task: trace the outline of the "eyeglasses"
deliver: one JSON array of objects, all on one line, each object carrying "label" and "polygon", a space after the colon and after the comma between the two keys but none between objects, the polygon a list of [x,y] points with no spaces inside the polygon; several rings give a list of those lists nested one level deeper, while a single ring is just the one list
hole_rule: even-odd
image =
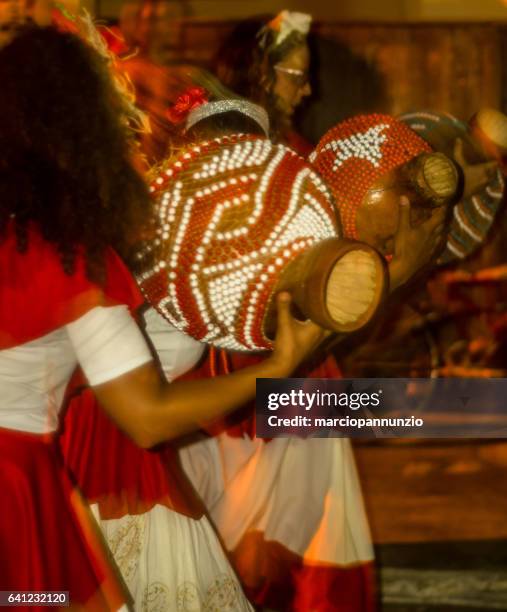
[{"label": "eyeglasses", "polygon": [[309,80],[309,76],[308,71],[304,71],[300,69],[286,67],[277,64],[273,67],[277,71],[288,75],[297,87],[303,87],[307,84]]}]

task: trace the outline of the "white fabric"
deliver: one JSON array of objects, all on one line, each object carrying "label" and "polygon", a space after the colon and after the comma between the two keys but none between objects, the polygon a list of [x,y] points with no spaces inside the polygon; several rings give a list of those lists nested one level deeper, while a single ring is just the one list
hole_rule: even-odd
[{"label": "white fabric", "polygon": [[205,345],[178,330],[167,322],[155,309],[151,308],[144,313],[144,318],[146,325],[146,331],[153,346],[160,360],[161,365],[166,378],[170,381],[192,369],[202,356],[205,349]]},{"label": "white fabric", "polygon": [[101,520],[95,506],[93,510],[133,599],[135,612],[252,612],[253,608],[249,604],[210,524],[206,517],[196,520],[183,516],[161,505],[156,505],[151,511],[138,515],[127,515],[119,519]]},{"label": "white fabric", "polygon": [[79,319],[67,326],[67,331],[79,363],[90,385],[96,386],[112,380],[133,369],[150,361],[152,356],[145,340],[138,326],[131,316],[126,306],[105,307],[95,307]]},{"label": "white fabric", "polygon": [[263,531],[265,540],[278,542],[308,562],[323,562],[343,566],[374,559],[373,549],[357,473],[349,439],[315,439],[279,438],[266,443],[259,439],[237,438],[222,434],[217,437],[198,442],[180,450],[182,465],[209,512],[210,517],[227,549],[233,551],[247,531]]},{"label": "white fabric", "polygon": [[[206,516],[197,521],[177,513],[162,505],[157,505],[149,511],[138,515],[126,515],[119,519],[101,519],[97,506],[92,507],[98,522],[134,601],[135,612],[209,612],[213,611],[234,612],[253,612],[214,532]],[[144,316],[149,337],[160,358],[167,378],[171,379],[192,368],[202,356],[204,346],[171,326],[153,309],[148,309]]]},{"label": "white fabric", "polygon": [[108,308],[96,307],[74,322],[37,339],[18,346],[0,351],[0,427],[8,428],[35,433],[53,432],[58,426],[58,416],[66,386],[79,361],[92,384],[99,384],[125,373],[151,359],[151,354],[139,328],[124,305]]},{"label": "white fabric", "polygon": [[[266,539],[277,541],[307,560],[343,565],[372,560],[374,555],[358,477],[349,439],[313,439],[279,438],[266,443],[259,439],[237,438],[222,434],[216,437],[205,439],[181,449],[180,454],[184,470],[209,511],[210,517],[227,549],[232,551],[246,533],[251,530],[264,532]],[[159,314],[152,310],[145,315],[148,333],[168,378],[173,379],[192,367],[200,357],[203,349],[201,344],[170,326]]]}]

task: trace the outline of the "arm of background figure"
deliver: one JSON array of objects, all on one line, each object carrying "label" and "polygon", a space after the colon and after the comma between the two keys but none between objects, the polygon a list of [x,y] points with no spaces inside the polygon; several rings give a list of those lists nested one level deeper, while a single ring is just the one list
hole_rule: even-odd
[{"label": "arm of background figure", "polygon": [[435,211],[431,218],[416,227],[412,227],[410,217],[410,203],[407,197],[403,196],[400,199],[400,215],[398,229],[394,239],[394,251],[393,260],[389,263],[390,289],[393,291],[408,281],[420,270],[429,263],[443,241],[446,211],[444,207]]}]

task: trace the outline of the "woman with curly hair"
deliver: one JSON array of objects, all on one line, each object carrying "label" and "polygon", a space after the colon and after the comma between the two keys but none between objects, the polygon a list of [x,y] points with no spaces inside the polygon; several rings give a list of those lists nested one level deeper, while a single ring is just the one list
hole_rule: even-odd
[{"label": "woman with curly hair", "polygon": [[[109,418],[139,446],[147,448],[183,434],[243,403],[255,393],[255,377],[285,376],[322,336],[317,326],[302,326],[290,318],[288,297],[279,299],[279,324],[275,352],[261,364],[237,374],[208,381],[168,384],[162,380],[133,314],[142,299],[118,254],[135,269],[134,247],[140,236],[150,236],[144,220],[150,218],[151,203],[144,183],[132,167],[125,122],[116,120],[125,106],[110,82],[104,60],[75,36],[48,28],[26,28],[0,52],[0,294],[0,484],[4,501],[0,526],[0,591],[68,591],[73,609],[114,610],[129,601],[94,530],[93,522],[63,466],[56,433],[62,399],[74,369],[78,365]],[[212,563],[213,572],[228,574],[237,595],[234,610],[249,609],[207,520],[203,516],[169,511],[182,558],[169,580],[188,571],[199,579]],[[104,455],[93,457],[92,469],[120,475],[132,465],[123,465],[114,445],[124,435],[118,432]],[[144,473],[138,456],[135,475],[143,486]],[[104,448],[100,429],[86,432]],[[178,489],[173,495],[185,499],[186,492]]]},{"label": "woman with curly hair", "polygon": [[283,11],[272,20],[251,19],[240,23],[222,45],[215,62],[215,72],[222,83],[235,92],[261,105],[268,111],[271,125],[271,139],[289,146],[304,156],[311,152],[312,146],[294,131],[293,122],[294,113],[311,91],[309,72],[310,64],[310,53],[307,38],[311,23],[311,16],[303,13]]}]

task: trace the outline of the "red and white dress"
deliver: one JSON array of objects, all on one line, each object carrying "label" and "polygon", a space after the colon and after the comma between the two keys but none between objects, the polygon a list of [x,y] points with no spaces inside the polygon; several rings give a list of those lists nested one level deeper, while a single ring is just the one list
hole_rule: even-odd
[{"label": "red and white dress", "polygon": [[[86,279],[84,259],[79,255],[74,275],[65,275],[55,249],[32,228],[27,254],[18,254],[12,233],[0,247],[0,347],[0,484],[4,501],[0,523],[0,591],[69,591],[71,609],[104,612],[125,608],[132,601],[87,504],[72,481],[82,478],[84,496],[96,502],[107,517],[100,522],[108,541],[119,543],[113,554],[121,570],[123,561],[136,558],[133,586],[148,585],[149,589],[132,590],[135,610],[219,610],[251,611],[210,524],[188,494],[186,480],[178,471],[176,463],[171,469],[157,459],[158,454],[139,449],[117,429],[97,405],[90,390],[71,403],[63,436],[58,436],[59,411],[71,376],[78,363],[92,387],[112,380],[152,359],[151,351],[127,307],[137,305],[140,297],[128,271],[111,251],[107,256],[107,282],[104,289]],[[74,377],[74,387],[85,381]]]},{"label": "red and white dress", "polygon": [[[86,279],[83,257],[78,257],[76,272],[71,276],[65,275],[54,247],[43,240],[34,228],[30,228],[28,251],[23,254],[18,253],[13,230],[9,228],[8,234],[0,247],[0,484],[3,499],[0,525],[0,591],[69,591],[71,609],[106,611],[120,609],[129,599],[112,567],[93,520],[63,465],[56,441],[59,411],[67,384],[76,365],[80,363],[92,384],[104,382],[152,359],[148,349],[127,308],[115,301],[115,286],[101,288]],[[107,261],[108,277],[114,277],[121,285],[122,267],[114,254],[110,253]],[[111,347],[116,346],[120,337],[125,349],[112,358]],[[97,332],[93,337],[88,334],[91,327]]]},{"label": "red and white dress", "polygon": [[[255,437],[254,407],[249,406],[227,420],[215,435],[182,448],[180,452],[183,467],[203,501],[226,549],[248,597],[255,604],[279,611],[316,612],[373,612],[376,608],[374,553],[360,485],[349,439],[313,439],[281,438],[262,440]],[[339,371],[334,360],[328,356],[319,364],[301,371],[296,375],[317,378],[333,378]],[[234,354],[231,359],[233,368],[245,367],[253,362],[254,355]],[[209,361],[196,375],[209,375]],[[224,373],[219,362],[213,369],[214,374]]]},{"label": "red and white dress", "polygon": [[[90,504],[117,565],[134,601],[134,610],[142,612],[206,612],[214,610],[225,612],[251,612],[251,607],[213,529],[204,513],[204,507],[196,496],[180,468],[177,452],[170,444],[153,451],[140,449],[121,433],[100,408],[91,390],[85,388],[71,400],[65,419],[61,445],[66,464]],[[151,309],[145,316],[147,328],[151,339],[166,366],[166,375],[171,379],[193,366],[201,356],[204,346],[173,328]],[[74,379],[74,386],[77,391],[82,381]]]},{"label": "red and white dress", "polygon": [[[254,406],[252,402],[219,424],[214,436],[187,446],[180,451],[183,468],[203,501],[248,596],[255,604],[280,611],[307,612],[373,612],[376,608],[374,553],[361,490],[350,441],[346,439],[275,439],[266,441],[255,438]],[[200,369],[188,376],[209,376],[246,367],[263,359],[266,355],[216,352],[211,349],[210,356]],[[341,373],[333,355],[324,355],[314,363],[305,365],[295,376],[313,378],[340,378]],[[289,144],[302,154],[308,153],[303,140],[292,132]]]}]

